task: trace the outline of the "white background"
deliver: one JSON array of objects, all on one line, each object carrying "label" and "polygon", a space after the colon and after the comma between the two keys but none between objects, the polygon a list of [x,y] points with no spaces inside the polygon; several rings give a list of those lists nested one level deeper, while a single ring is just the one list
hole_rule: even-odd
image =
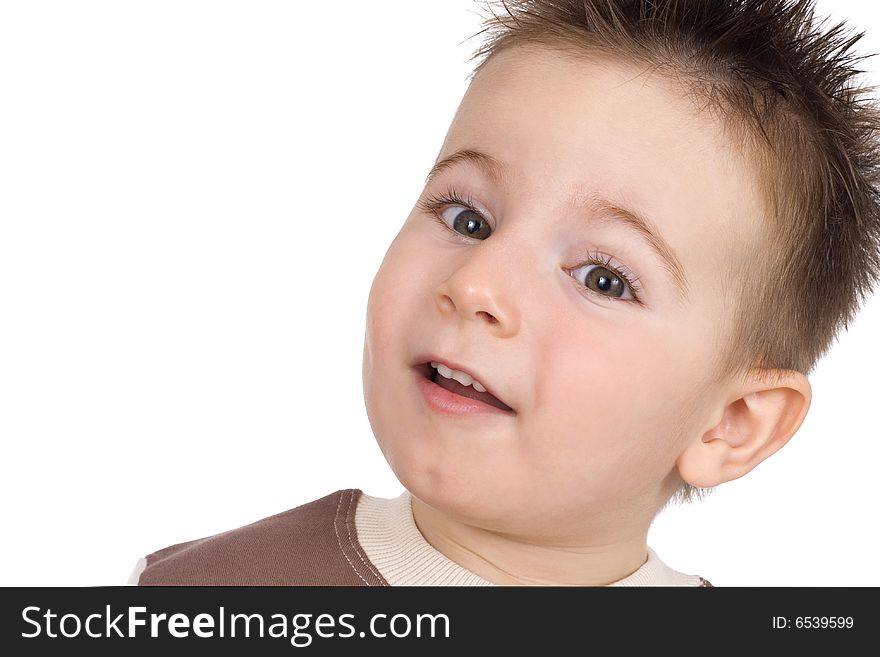
[{"label": "white background", "polygon": [[[368,288],[388,245],[413,207],[465,88],[480,17],[473,0],[292,2],[113,2],[5,2],[0,5],[0,515],[0,585],[108,585],[124,583],[138,558],[166,545],[223,531],[349,487],[389,498],[402,491],[375,443],[364,408],[360,378],[364,320]],[[815,397],[807,419],[789,446],[741,480],[724,485],[702,503],[666,511],[657,518],[648,541],[671,567],[702,575],[717,585],[880,585],[877,563],[877,371],[880,366],[880,299],[874,297],[811,378]],[[818,11],[868,31],[862,51],[880,52],[880,15],[871,2],[820,2]],[[877,61],[863,63],[873,77]]]}]

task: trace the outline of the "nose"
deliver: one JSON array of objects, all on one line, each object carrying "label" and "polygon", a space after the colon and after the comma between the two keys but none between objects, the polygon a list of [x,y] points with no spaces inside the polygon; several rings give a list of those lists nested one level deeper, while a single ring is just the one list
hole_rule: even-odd
[{"label": "nose", "polygon": [[435,301],[441,315],[450,317],[457,315],[465,320],[478,322],[486,326],[496,337],[505,338],[513,336],[519,331],[520,317],[518,308],[513,301],[511,291],[512,283],[504,267],[491,257],[485,257],[486,253],[480,253],[480,249],[474,249],[468,255],[466,260],[435,290]]}]

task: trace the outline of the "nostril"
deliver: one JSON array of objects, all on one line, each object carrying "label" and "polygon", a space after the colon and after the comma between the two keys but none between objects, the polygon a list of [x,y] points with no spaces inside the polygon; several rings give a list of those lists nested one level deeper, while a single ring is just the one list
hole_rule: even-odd
[{"label": "nostril", "polygon": [[477,314],[479,316],[484,316],[488,320],[490,324],[493,324],[498,323],[498,320],[492,315],[484,311],[478,311]]},{"label": "nostril", "polygon": [[453,312],[456,310],[456,306],[453,300],[448,295],[444,294],[438,298],[438,305],[441,311],[446,312]]}]

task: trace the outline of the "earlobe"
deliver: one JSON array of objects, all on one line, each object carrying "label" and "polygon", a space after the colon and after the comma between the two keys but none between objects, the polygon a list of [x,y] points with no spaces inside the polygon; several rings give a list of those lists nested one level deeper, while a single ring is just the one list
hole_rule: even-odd
[{"label": "earlobe", "polygon": [[752,372],[745,381],[741,381],[719,409],[720,418],[708,427],[687,446],[676,462],[681,477],[693,486],[709,488],[743,476],[787,443],[801,425],[811,402],[811,387],[806,376],[798,372],[786,370]]}]

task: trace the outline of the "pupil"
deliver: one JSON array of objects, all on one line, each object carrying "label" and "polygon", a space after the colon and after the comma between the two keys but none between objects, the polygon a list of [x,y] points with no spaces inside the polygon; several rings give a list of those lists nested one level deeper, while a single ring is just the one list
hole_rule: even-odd
[{"label": "pupil", "polygon": [[469,219],[467,225],[467,231],[472,234],[478,231],[480,226],[480,220],[476,219]]},{"label": "pupil", "polygon": [[611,284],[610,279],[606,276],[600,276],[598,283],[599,287],[604,291],[606,291],[610,288]]}]

